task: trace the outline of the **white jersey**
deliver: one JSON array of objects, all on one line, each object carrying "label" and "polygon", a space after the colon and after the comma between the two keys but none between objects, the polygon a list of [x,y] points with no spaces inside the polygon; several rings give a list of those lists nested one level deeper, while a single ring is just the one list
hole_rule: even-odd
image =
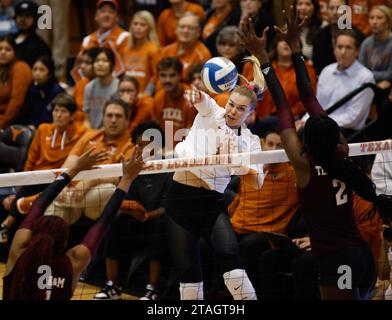
[{"label": "white jersey", "polygon": [[[258,136],[252,134],[244,124],[241,128],[241,135],[237,135],[234,130],[227,126],[224,116],[225,110],[218,105],[211,97],[206,94],[202,93],[204,97],[201,103],[195,104],[198,113],[188,134],[184,141],[178,143],[175,149],[176,157],[181,158],[189,158],[206,156],[211,155],[256,152],[261,152],[260,140]],[[263,168],[263,164],[253,165],[246,164],[232,168],[216,168],[188,169],[201,179],[213,190],[223,193],[230,181],[232,175],[243,175],[248,173],[252,169],[257,172],[259,189],[262,185],[264,180]]]}]

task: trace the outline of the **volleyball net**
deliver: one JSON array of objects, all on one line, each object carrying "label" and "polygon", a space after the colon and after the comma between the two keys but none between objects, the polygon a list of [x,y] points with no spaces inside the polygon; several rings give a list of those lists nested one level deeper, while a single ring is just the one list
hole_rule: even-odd
[{"label": "volleyball net", "polygon": [[[144,177],[141,198],[150,199],[152,203],[141,203],[135,194],[125,200],[121,209],[122,213],[115,227],[110,241],[105,240],[98,253],[84,274],[74,295],[74,299],[92,299],[104,284],[107,279],[105,264],[105,258],[115,258],[119,265],[119,282],[129,295],[122,295],[126,299],[132,299],[143,294],[144,289],[150,278],[151,261],[159,261],[161,265],[158,288],[164,299],[178,299],[178,284],[167,246],[164,216],[148,216],[153,208],[164,206],[164,196],[160,199],[152,199],[160,196],[157,190],[162,189],[162,195],[167,191],[168,183],[156,179],[158,175],[170,180],[172,172],[191,171],[197,176],[198,170],[205,169],[237,168],[264,163],[264,182],[261,189],[254,189],[243,183],[242,177],[233,177],[224,195],[224,202],[228,209],[232,224],[240,242],[247,233],[270,233],[268,240],[278,245],[289,239],[302,239],[307,235],[297,216],[300,209],[298,197],[296,193],[296,178],[283,149],[256,153],[219,155],[191,158],[178,158],[147,161],[145,169],[139,174]],[[70,245],[76,245],[99,216],[115,188],[115,184],[109,179],[121,177],[122,173],[122,164],[98,165],[90,170],[80,172],[74,179],[72,187],[68,188],[54,201],[45,214],[53,214],[63,217],[70,225]],[[349,144],[350,158],[372,177],[379,193],[392,194],[392,140]],[[377,259],[381,290],[373,296],[380,299],[388,283],[390,268],[388,260],[389,240],[382,240],[383,224],[380,217],[371,214],[370,207],[359,199],[354,199],[354,209],[358,228],[366,237]],[[30,190],[25,196],[27,209],[30,201],[60,174],[64,169],[48,170],[0,174],[0,190],[9,190],[10,194],[14,193],[22,187]],[[221,277],[218,264],[208,242],[203,240],[201,244],[201,258],[206,291],[205,298],[214,298],[219,290],[224,290],[214,279]],[[262,269],[264,284],[273,278],[283,284],[282,298],[290,298],[291,272],[288,261],[279,261],[279,268]],[[264,266],[276,265],[276,260],[263,253]],[[344,194],[341,185],[337,185],[337,196],[344,202]],[[244,265],[259,272],[253,261],[244,261]],[[250,275],[251,281],[260,284],[260,278]],[[101,181],[91,186],[90,180]],[[261,252],[254,252],[254,256],[261,255]],[[262,290],[275,290],[271,287]],[[1,222],[7,217],[3,214]],[[287,237],[278,237],[284,233]]]}]

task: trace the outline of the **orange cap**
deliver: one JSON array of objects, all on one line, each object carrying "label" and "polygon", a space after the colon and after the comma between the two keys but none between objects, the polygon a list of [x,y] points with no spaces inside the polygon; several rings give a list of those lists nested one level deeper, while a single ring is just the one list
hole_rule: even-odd
[{"label": "orange cap", "polygon": [[119,3],[115,0],[100,0],[97,2],[96,9],[98,9],[104,4],[109,3],[107,4],[112,4],[118,12],[119,7],[118,4]]}]

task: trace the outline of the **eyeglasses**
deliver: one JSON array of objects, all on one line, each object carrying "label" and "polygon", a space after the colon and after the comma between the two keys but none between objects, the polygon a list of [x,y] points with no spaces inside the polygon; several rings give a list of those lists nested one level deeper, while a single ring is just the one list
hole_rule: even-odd
[{"label": "eyeglasses", "polygon": [[118,92],[121,93],[132,93],[137,91],[133,89],[132,89],[119,89]]}]

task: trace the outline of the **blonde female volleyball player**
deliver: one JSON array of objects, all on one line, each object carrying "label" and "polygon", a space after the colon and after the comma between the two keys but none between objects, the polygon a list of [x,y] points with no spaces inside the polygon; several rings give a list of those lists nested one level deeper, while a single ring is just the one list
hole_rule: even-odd
[{"label": "blonde female volleyball player", "polygon": [[12,243],[3,280],[3,300],[65,300],[71,298],[81,272],[86,268],[110,226],[116,217],[121,204],[129,188],[130,184],[142,169],[143,162],[135,159],[136,151],[129,161],[123,161],[123,175],[116,189],[98,221],[91,228],[83,239],[82,243],[64,252],[67,242],[69,229],[67,224],[62,218],[55,216],[42,216],[49,205],[78,172],[90,168],[107,155],[102,152],[96,152],[91,149],[82,155],[75,164],[60,175],[54,182],[50,184],[35,202],[16,233]]},{"label": "blonde female volleyball player", "polygon": [[[244,182],[251,185],[255,188],[261,188],[264,178],[262,165],[243,165],[236,168],[214,168],[192,169],[174,173],[172,185],[168,191],[166,211],[168,216],[168,229],[169,245],[172,257],[180,283],[180,295],[182,300],[203,300],[203,282],[200,261],[199,242],[201,236],[211,245],[218,261],[224,278],[224,282],[234,299],[245,300],[253,300],[257,299],[254,289],[240,261],[238,244],[229,219],[226,209],[223,204],[223,193],[230,180],[231,175],[251,173],[244,177]],[[176,157],[200,157],[211,155],[244,152],[256,152],[261,150],[259,137],[252,134],[246,127],[244,123],[251,112],[255,109],[257,100],[261,95],[264,83],[259,67],[256,66],[256,75],[255,84],[239,87],[232,92],[225,108],[221,108],[210,96],[194,88],[185,94],[189,102],[198,112],[189,133],[185,139],[175,147]]]}]

